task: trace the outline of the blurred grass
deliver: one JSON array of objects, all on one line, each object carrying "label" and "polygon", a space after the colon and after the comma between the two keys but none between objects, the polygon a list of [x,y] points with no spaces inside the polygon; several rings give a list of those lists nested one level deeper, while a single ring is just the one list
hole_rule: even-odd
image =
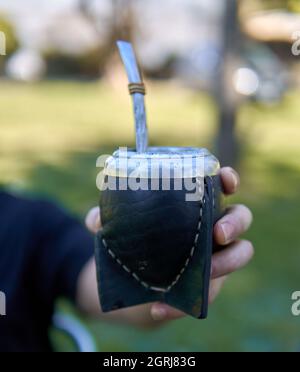
[{"label": "blurred grass", "polygon": [[[201,322],[189,318],[175,322],[155,332],[144,332],[134,329],[88,321],[89,326],[96,338],[100,350],[109,351],[158,351],[293,351],[300,350],[300,338],[299,333],[300,319],[291,315],[291,293],[300,289],[299,273],[300,253],[299,231],[300,211],[300,164],[299,159],[300,119],[299,92],[290,92],[280,105],[270,107],[248,104],[241,108],[238,131],[244,150],[241,164],[242,188],[233,201],[247,203],[253,211],[256,220],[247,237],[254,242],[257,252],[254,262],[246,269],[233,275],[222,294],[210,311],[209,320]],[[0,182],[15,190],[26,191],[47,195],[55,198],[81,217],[99,199],[95,183],[97,171],[95,164],[98,155],[110,153],[117,147],[123,145],[133,145],[134,137],[130,102],[126,89],[118,91],[111,90],[105,83],[46,82],[33,85],[22,85],[2,82],[0,121]],[[147,103],[152,145],[205,146],[213,148],[216,112],[213,102],[205,95],[187,91],[171,83],[158,84],[150,83]],[[55,336],[60,348],[67,349],[67,343]]]}]

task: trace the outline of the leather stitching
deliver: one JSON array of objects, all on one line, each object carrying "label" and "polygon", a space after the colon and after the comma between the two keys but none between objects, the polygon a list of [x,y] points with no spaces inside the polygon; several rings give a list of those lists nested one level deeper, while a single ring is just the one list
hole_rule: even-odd
[{"label": "leather stitching", "polygon": [[[197,230],[193,245],[190,252],[189,256],[186,261],[183,267],[178,274],[173,282],[166,288],[161,288],[152,286],[148,284],[144,281],[140,279],[138,275],[132,271],[125,265],[121,261],[115,254],[112,250],[108,248],[107,244],[104,238],[102,238],[102,242],[107,251],[114,261],[116,262],[138,282],[147,289],[155,291],[162,292],[166,293],[170,291],[178,282],[188,266],[193,256],[198,243],[201,230],[203,215],[203,206],[206,202],[205,193],[203,197],[203,202],[201,202],[198,225],[197,226]],[[214,201],[214,187],[212,190],[213,196]],[[197,179],[198,184],[201,182]]]}]

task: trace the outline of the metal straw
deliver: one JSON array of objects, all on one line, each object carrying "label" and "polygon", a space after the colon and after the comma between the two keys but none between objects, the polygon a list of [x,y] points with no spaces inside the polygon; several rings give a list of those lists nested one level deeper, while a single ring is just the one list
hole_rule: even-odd
[{"label": "metal straw", "polygon": [[[139,92],[133,91],[131,93],[133,101],[134,111],[135,126],[136,136],[136,149],[138,153],[142,153],[147,150],[148,142],[148,138],[147,123],[145,107],[144,94]],[[133,84],[142,85],[142,79],[139,70],[134,51],[132,46],[129,42],[119,41],[117,43],[118,48],[128,76],[129,84]]]}]

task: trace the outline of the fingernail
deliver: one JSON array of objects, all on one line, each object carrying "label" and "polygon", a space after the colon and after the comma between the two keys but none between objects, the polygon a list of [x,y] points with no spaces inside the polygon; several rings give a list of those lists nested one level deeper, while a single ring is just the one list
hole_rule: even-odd
[{"label": "fingernail", "polygon": [[234,228],[232,224],[227,222],[222,222],[220,225],[221,228],[223,233],[224,237],[225,244],[230,242],[232,240],[234,232]]},{"label": "fingernail", "polygon": [[153,307],[151,310],[151,315],[153,319],[153,320],[157,321],[161,321],[165,319],[166,319],[167,315],[167,310],[161,307]]}]

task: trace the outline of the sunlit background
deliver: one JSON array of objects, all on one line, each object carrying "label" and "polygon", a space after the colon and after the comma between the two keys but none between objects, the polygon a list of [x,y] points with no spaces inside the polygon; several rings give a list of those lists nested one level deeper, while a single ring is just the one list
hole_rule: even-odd
[{"label": "sunlit background", "polygon": [[[117,38],[132,40],[147,84],[146,101],[149,121],[150,143],[156,145],[207,147],[221,158],[222,164],[235,166],[242,175],[242,191],[230,201],[249,204],[255,216],[253,227],[247,236],[256,246],[256,257],[248,268],[233,275],[220,297],[212,307],[207,321],[196,321],[189,318],[172,323],[157,331],[149,332],[79,318],[70,305],[63,301],[58,304],[57,313],[75,317],[93,338],[99,351],[300,351],[300,319],[291,314],[291,294],[300,289],[300,245],[299,232],[300,210],[300,56],[292,54],[293,34],[300,29],[300,1],[244,0],[166,0],[162,1],[122,0],[25,0],[0,0],[0,30],[6,35],[6,56],[0,56],[0,183],[14,193],[46,196],[57,201],[83,219],[89,208],[97,204],[99,196],[96,187],[96,158],[101,154],[108,154],[120,146],[134,146],[134,128],[131,104],[124,72],[115,47]],[[54,320],[51,336],[55,350],[74,350],[73,344]]]}]

